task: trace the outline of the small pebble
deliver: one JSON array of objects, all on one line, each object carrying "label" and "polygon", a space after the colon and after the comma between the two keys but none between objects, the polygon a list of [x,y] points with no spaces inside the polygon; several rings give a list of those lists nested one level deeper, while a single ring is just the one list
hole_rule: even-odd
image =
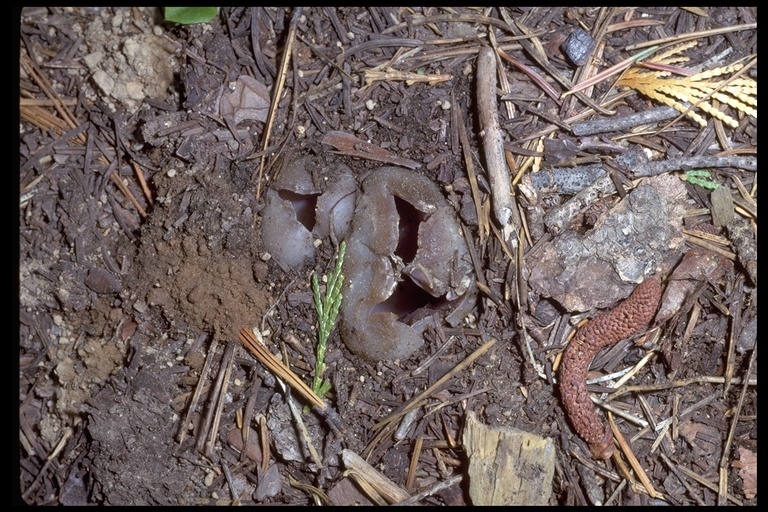
[{"label": "small pebble", "polygon": [[561,48],[571,61],[578,66],[585,65],[596,47],[596,42],[589,33],[581,28],[576,28],[565,41]]}]

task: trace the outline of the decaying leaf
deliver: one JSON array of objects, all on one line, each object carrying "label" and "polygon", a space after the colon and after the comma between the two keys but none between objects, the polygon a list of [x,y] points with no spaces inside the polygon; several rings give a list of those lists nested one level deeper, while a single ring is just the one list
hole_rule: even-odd
[{"label": "decaying leaf", "polygon": [[744,447],[739,447],[739,459],[732,463],[733,467],[739,468],[739,475],[743,482],[742,490],[746,499],[753,499],[757,494],[757,457],[756,453]]},{"label": "decaying leaf", "polygon": [[248,75],[243,75],[238,78],[232,91],[223,95],[220,102],[219,110],[222,117],[232,117],[236,125],[245,120],[253,120],[265,122],[270,104],[270,95],[269,90],[263,83]]},{"label": "decaying leaf", "polygon": [[[734,128],[738,126],[738,121],[712,104],[710,99],[720,102],[753,117],[757,118],[757,82],[749,78],[740,78],[733,81],[718,91],[713,93],[725,80],[712,80],[718,77],[734,73],[742,68],[743,64],[737,63],[686,76],[670,77],[673,64],[687,62],[689,58],[678,54],[698,44],[698,40],[693,40],[661,54],[647,61],[646,66],[655,68],[652,72],[639,66],[629,69],[616,84],[634,89],[646,96],[670,106],[683,113],[703,127],[706,126],[706,121],[696,110],[698,109]],[[693,104],[711,93],[711,96],[690,110],[685,103]]]}]

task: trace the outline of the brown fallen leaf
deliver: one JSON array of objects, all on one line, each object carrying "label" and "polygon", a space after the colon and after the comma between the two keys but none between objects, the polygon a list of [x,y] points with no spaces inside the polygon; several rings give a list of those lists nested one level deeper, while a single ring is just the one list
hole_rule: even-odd
[{"label": "brown fallen leaf", "polygon": [[732,263],[725,257],[714,252],[703,248],[693,248],[687,252],[670,276],[668,285],[665,291],[660,309],[656,316],[656,322],[662,322],[670,318],[679,311],[686,299],[696,288],[699,283],[707,281],[718,282],[726,272],[732,267]]},{"label": "brown fallen leaf", "polygon": [[236,80],[234,90],[222,95],[219,107],[219,112],[222,117],[231,117],[236,125],[245,120],[254,120],[262,122],[266,121],[268,110],[271,102],[269,89],[263,83],[248,75],[242,75]]},{"label": "brown fallen leaf", "polygon": [[732,466],[739,469],[739,475],[743,482],[742,489],[744,495],[746,499],[753,499],[757,494],[757,457],[756,453],[740,445],[739,450],[739,459],[732,462]]},{"label": "brown fallen leaf", "polygon": [[326,133],[321,142],[327,145],[333,146],[339,154],[372,160],[396,165],[412,169],[420,168],[421,164],[413,160],[397,156],[390,152],[382,148],[364,140],[360,139],[349,133],[341,131],[330,131]]}]

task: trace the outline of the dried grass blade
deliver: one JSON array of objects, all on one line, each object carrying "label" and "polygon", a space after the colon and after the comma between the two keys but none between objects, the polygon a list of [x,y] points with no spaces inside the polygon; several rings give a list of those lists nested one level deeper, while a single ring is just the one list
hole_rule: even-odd
[{"label": "dried grass blade", "polygon": [[569,95],[587,88],[600,82],[603,80],[628,68],[633,64],[644,58],[654,52],[659,46],[654,46],[645,50],[644,50],[633,56],[628,58],[621,62],[599,73],[575,86],[567,92],[563,93],[561,97],[563,98]]},{"label": "dried grass blade", "polygon": [[294,372],[265,348],[247,328],[243,327],[239,333],[238,337],[245,347],[263,364],[271,371],[279,377],[283,379],[295,390],[314,405],[321,409],[325,409],[325,402],[315,394],[308,385],[303,382]]}]

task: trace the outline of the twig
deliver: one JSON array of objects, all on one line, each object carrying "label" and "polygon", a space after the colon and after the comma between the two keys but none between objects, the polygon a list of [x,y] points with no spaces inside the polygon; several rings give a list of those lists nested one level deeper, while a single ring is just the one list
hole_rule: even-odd
[{"label": "twig", "polygon": [[689,156],[672,158],[661,161],[644,163],[634,168],[627,169],[633,178],[653,176],[664,173],[679,170],[702,168],[725,167],[732,167],[750,171],[757,171],[757,158],[749,156],[745,157],[733,155],[720,156],[702,155],[693,155]]},{"label": "twig", "polygon": [[697,492],[692,488],[683,474],[678,469],[678,468],[664,452],[660,452],[660,456],[662,460],[667,466],[670,470],[680,481],[684,485],[688,492],[691,497],[696,501],[698,505],[703,506],[705,505],[704,501],[699,497]]},{"label": "twig", "polygon": [[301,415],[301,409],[291,395],[288,388],[283,380],[278,377],[277,380],[280,385],[283,389],[283,392],[292,414],[306,446],[316,466],[317,471],[320,472],[322,465],[322,460],[319,455],[312,442],[308,431]]},{"label": "twig", "polygon": [[218,345],[218,341],[214,339],[209,348],[207,356],[199,377],[198,382],[196,386],[189,405],[182,421],[179,427],[179,431],[177,434],[177,439],[180,444],[185,440],[187,427],[191,415],[196,408],[204,387],[204,383],[208,373],[212,367],[215,351]]},{"label": "twig", "polygon": [[[702,476],[687,468],[681,465],[677,465],[677,469],[682,473],[688,477],[693,479],[705,487],[716,493],[718,492],[718,487],[714,484]],[[726,494],[725,497],[726,498],[734,503],[739,506],[743,506],[743,502],[737,498],[729,494]]]},{"label": "twig", "polygon": [[373,487],[375,491],[385,499],[388,503],[397,503],[410,498],[410,495],[389,479],[374,468],[356,453],[348,449],[342,450],[342,459],[346,467],[356,479],[361,478]]},{"label": "twig", "polygon": [[[613,415],[609,413],[607,416],[614,435],[634,471],[636,476],[640,481],[648,494],[653,498],[661,497],[659,494],[654,488],[651,482],[640,463],[637,459],[623,435],[613,419]],[[614,458],[619,458],[618,453],[614,452]]]},{"label": "twig", "polygon": [[[531,58],[565,88],[571,88],[574,84],[546,60],[528,39],[521,39],[520,43]],[[616,113],[608,110],[598,104],[581,92],[578,92],[574,94],[579,100],[594,110],[606,115],[612,115]],[[512,20],[505,8],[500,8],[501,15],[507,20],[512,31],[517,35],[522,35],[523,31],[529,31],[523,25]]]},{"label": "twig", "polygon": [[602,196],[609,193],[613,193],[616,189],[610,176],[608,173],[598,178],[592,183],[580,191],[570,199],[563,204],[556,208],[551,209],[544,217],[544,222],[548,229],[554,234],[559,234],[566,226],[568,222],[584,208],[594,203]]},{"label": "twig", "polygon": [[499,55],[505,60],[513,65],[522,72],[530,77],[545,93],[552,98],[558,106],[562,106],[562,101],[561,97],[558,93],[544,78],[517,59],[508,55],[505,51],[500,48],[497,49]]},{"label": "twig", "polygon": [[633,64],[646,57],[658,48],[658,46],[653,46],[634,55],[578,84],[569,90],[562,94],[562,98],[587,88],[598,83],[623,70],[628,68]]},{"label": "twig", "polygon": [[408,470],[406,481],[406,492],[411,492],[413,488],[413,484],[415,479],[423,444],[423,436],[419,435],[416,439],[414,445]]},{"label": "twig", "polygon": [[146,180],[144,174],[143,170],[139,163],[134,160],[131,163],[134,169],[137,178],[148,202],[150,206],[153,206],[154,202],[152,195]]},{"label": "twig", "polygon": [[[259,332],[254,333],[242,327],[239,337],[241,341],[252,353],[263,364],[274,373],[280,386],[282,387],[284,396],[307,448],[318,470],[322,468],[322,461],[317,451],[312,443],[308,432],[301,416],[301,410],[290,394],[286,381],[303,396],[322,410],[326,409],[324,402],[281,361],[276,358],[265,348]],[[266,462],[262,463],[266,469]],[[269,459],[266,455],[264,460]]]},{"label": "twig", "polygon": [[[725,444],[722,449],[722,454],[719,465],[721,475],[727,475],[727,468],[729,460],[731,456],[731,446],[736,433],[736,429],[739,423],[739,418],[745,401],[749,377],[753,370],[757,352],[757,345],[756,343],[750,356],[748,367],[744,375],[742,388],[739,394],[738,402],[736,406],[732,411],[731,422]],[[718,492],[718,504],[723,504],[726,497],[723,493]]]},{"label": "twig", "polygon": [[500,129],[497,116],[496,79],[496,58],[493,51],[490,47],[484,47],[479,51],[477,66],[477,90],[479,114],[483,135],[483,143],[492,195],[494,214],[502,229],[503,237],[507,243],[512,242],[512,236],[519,224],[515,219],[517,211],[511,191],[509,174],[506,167],[502,133]]},{"label": "twig", "polygon": [[[432,23],[461,23],[459,22],[470,23],[486,24],[500,29],[506,32],[511,33],[509,25],[501,20],[480,15],[464,14],[448,14],[446,15],[438,15],[426,17],[417,15],[412,16],[407,22],[402,22],[396,25],[389,27],[381,32],[381,34],[389,34],[408,27]],[[536,34],[530,35],[516,35],[510,40],[523,39],[527,39],[545,33],[543,31]]]},{"label": "twig", "polygon": [[637,126],[647,124],[653,124],[675,118],[680,113],[673,108],[668,106],[664,106],[624,116],[604,117],[598,117],[591,120],[573,124],[572,129],[573,134],[579,136],[591,135],[600,133],[628,131]]},{"label": "twig", "polygon": [[421,167],[420,163],[413,160],[395,155],[395,154],[376,145],[359,138],[352,134],[342,131],[331,130],[326,133],[321,141],[323,143],[334,147],[339,154],[387,163],[404,167],[411,169],[417,169]]},{"label": "twig", "polygon": [[757,23],[751,23],[747,24],[722,27],[714,29],[692,32],[665,38],[657,39],[631,45],[626,47],[628,51],[647,47],[655,45],[664,45],[668,43],[679,43],[694,39],[710,37],[716,35],[745,30],[757,29]]},{"label": "twig", "polygon": [[[469,143],[466,126],[464,119],[463,108],[452,108],[454,114],[453,121],[456,125],[458,133],[463,157],[478,222],[478,233],[481,246],[490,231],[488,226],[489,222],[487,216],[483,214],[482,201],[482,197],[479,188],[472,155],[472,148]],[[478,271],[480,266],[476,265],[476,273],[479,280],[484,279],[482,272]],[[454,93],[452,91],[452,104],[457,105]],[[465,236],[468,236],[468,230],[464,230]],[[473,246],[468,243],[471,252]],[[477,259],[473,258],[473,263],[476,263]]]},{"label": "twig", "polygon": [[458,373],[462,371],[470,365],[478,358],[490,349],[497,341],[498,339],[492,338],[460,363],[426,390],[402,406],[399,411],[395,412],[375,425],[372,430],[376,431],[380,430],[385,426],[393,422],[398,420],[406,414],[420,405],[428,397]]},{"label": "twig", "polygon": [[458,484],[462,482],[464,475],[460,473],[445,480],[440,481],[432,485],[426,489],[400,502],[396,503],[399,506],[408,506],[415,505],[424,498],[431,496],[443,490]]},{"label": "twig", "polygon": [[[266,124],[262,136],[262,152],[267,149],[275,117],[279,102],[286,79],[288,66],[295,38],[297,25],[302,12],[302,7],[294,7],[293,13],[291,18],[281,63],[276,82],[274,84],[272,97]],[[257,184],[256,199],[258,202],[261,192],[262,179],[266,154],[264,153],[260,160]]]},{"label": "twig", "polygon": [[[212,442],[206,441],[209,437],[207,434],[211,430],[211,426],[214,420],[214,416],[218,414],[218,407],[224,401],[220,399],[222,395],[221,391],[225,381],[224,378],[226,373],[225,368],[231,367],[231,363],[235,345],[232,343],[228,343],[225,348],[221,363],[220,370],[217,376],[211,395],[211,405],[208,409],[202,421],[200,431],[199,430],[196,446],[197,450],[203,453],[209,458],[212,454]],[[215,436],[210,436],[211,439],[215,439]]]}]

